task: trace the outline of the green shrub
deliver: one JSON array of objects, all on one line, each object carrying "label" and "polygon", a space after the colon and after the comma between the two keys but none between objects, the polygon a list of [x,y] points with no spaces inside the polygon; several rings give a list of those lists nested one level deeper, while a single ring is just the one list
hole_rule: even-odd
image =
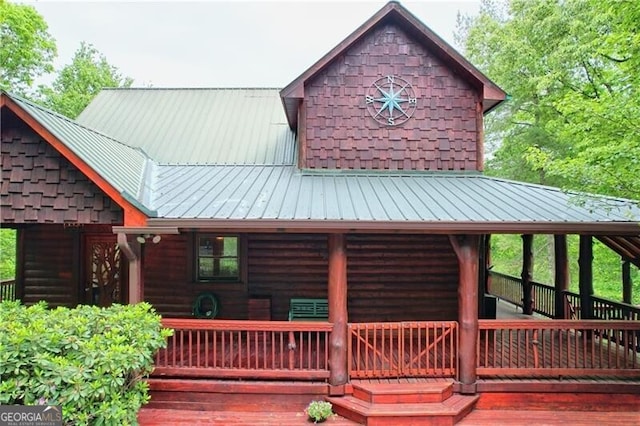
[{"label": "green shrub", "polygon": [[5,301],[0,304],[0,404],[42,404],[61,405],[65,423],[76,425],[117,425],[136,424],[138,409],[149,400],[147,383],[142,379],[152,371],[154,353],[166,344],[166,339],[173,331],[161,328],[160,318],[149,304],[117,305],[107,308],[80,306],[74,309],[60,308],[49,310],[43,302],[27,308],[18,302]]},{"label": "green shrub", "polygon": [[305,412],[310,420],[314,420],[314,423],[323,422],[333,415],[332,406],[331,402],[315,400],[317,401],[311,401],[307,407],[306,406]]}]

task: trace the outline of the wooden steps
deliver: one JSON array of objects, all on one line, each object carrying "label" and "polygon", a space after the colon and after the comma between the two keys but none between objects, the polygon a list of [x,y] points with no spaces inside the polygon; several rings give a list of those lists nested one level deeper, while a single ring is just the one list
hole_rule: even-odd
[{"label": "wooden steps", "polygon": [[444,426],[454,425],[471,411],[479,397],[475,396],[453,395],[453,383],[444,382],[442,383],[401,383],[379,384],[353,384],[353,396],[335,397],[328,397],[327,400],[332,403],[334,412],[343,417],[368,426],[415,425],[427,425]]}]

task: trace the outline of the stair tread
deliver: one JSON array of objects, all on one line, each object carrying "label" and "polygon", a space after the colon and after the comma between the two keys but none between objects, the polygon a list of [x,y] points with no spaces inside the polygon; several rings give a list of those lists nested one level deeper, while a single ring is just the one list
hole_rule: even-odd
[{"label": "stair tread", "polygon": [[390,395],[411,394],[441,393],[446,391],[454,385],[450,382],[443,382],[441,383],[391,383],[369,384],[354,384],[353,387],[371,394],[386,394]]},{"label": "stair tread", "polygon": [[410,415],[457,415],[463,410],[477,401],[477,396],[455,395],[443,402],[427,403],[373,404],[351,396],[336,398],[327,398],[331,403],[340,407],[346,408],[366,416],[389,416]]}]

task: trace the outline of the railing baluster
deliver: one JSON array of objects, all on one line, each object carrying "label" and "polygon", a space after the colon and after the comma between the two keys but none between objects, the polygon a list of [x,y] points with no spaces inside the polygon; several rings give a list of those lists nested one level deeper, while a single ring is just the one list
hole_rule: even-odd
[{"label": "railing baluster", "polygon": [[[568,320],[546,321],[520,321],[480,320],[480,335],[477,371],[481,377],[498,375],[519,377],[544,376],[561,376],[565,377],[578,376],[640,377],[640,352],[632,345],[637,345],[637,336],[640,332],[640,324],[626,321],[608,321],[592,320],[582,321]],[[488,342],[492,341],[491,334],[493,334],[493,346]]]}]

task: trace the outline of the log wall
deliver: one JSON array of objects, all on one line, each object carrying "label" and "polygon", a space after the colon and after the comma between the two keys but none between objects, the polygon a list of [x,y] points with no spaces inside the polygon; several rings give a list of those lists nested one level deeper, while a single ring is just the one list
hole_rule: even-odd
[{"label": "log wall", "polygon": [[[249,315],[248,306],[251,299],[268,299],[270,303],[270,318],[274,320],[287,320],[290,298],[326,298],[328,270],[327,235],[317,234],[251,234],[245,239],[247,256],[246,271],[247,283],[198,283],[193,280],[192,236],[184,234],[176,236],[164,236],[160,244],[146,244],[144,267],[145,299],[153,304],[160,313],[166,316],[191,316],[192,305],[199,292],[213,292],[221,302],[218,318],[231,319],[246,319]],[[347,240],[347,253],[349,321],[455,320],[457,316],[457,261],[446,237],[423,235],[348,235]]]},{"label": "log wall", "polygon": [[78,231],[74,229],[66,229],[61,225],[26,227],[18,230],[18,238],[22,238],[22,246],[24,262],[21,275],[22,282],[17,284],[22,295],[22,301],[26,304],[32,304],[44,299],[50,307],[65,306],[72,307],[78,303],[78,269],[77,256],[74,256],[74,246],[78,240]]}]

